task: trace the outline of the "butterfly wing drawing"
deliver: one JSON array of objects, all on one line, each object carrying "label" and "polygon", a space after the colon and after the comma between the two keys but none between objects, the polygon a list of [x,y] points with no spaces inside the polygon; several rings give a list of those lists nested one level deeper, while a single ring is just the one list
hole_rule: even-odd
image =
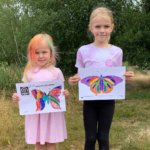
[{"label": "butterfly wing drawing", "polygon": [[113,90],[113,86],[115,86],[119,83],[123,81],[123,79],[119,77],[115,76],[103,76],[105,77],[100,76],[103,78],[103,91],[101,92],[106,93],[108,93],[112,91]]},{"label": "butterfly wing drawing", "polygon": [[81,83],[83,83],[90,87],[90,89],[94,94],[95,92],[96,97],[97,95],[97,94],[101,93],[101,91],[99,85],[100,81],[100,77],[96,76],[88,76],[90,77],[83,78],[81,81]]},{"label": "butterfly wing drawing", "polygon": [[38,111],[43,110],[45,107],[45,102],[43,98],[45,96],[43,92],[39,90],[35,89],[31,91],[32,94],[36,100],[37,109],[35,110]]},{"label": "butterfly wing drawing", "polygon": [[61,86],[58,86],[54,88],[49,92],[49,94],[47,95],[43,92],[39,90],[35,89],[31,91],[32,94],[36,100],[37,109],[35,110],[38,111],[43,110],[45,107],[47,101],[47,104],[51,103],[52,107],[55,109],[61,109],[60,105],[60,101],[58,97],[61,93],[62,86],[61,88]]},{"label": "butterfly wing drawing", "polygon": [[49,95],[49,100],[51,104],[54,109],[61,109],[60,104],[60,102],[59,98],[58,98],[61,93],[62,86],[61,88],[61,86],[58,86],[54,88],[49,92],[48,97]]},{"label": "butterfly wing drawing", "polygon": [[105,93],[109,93],[113,90],[113,86],[114,86],[123,81],[123,79],[119,77],[115,76],[104,76],[103,78],[102,74],[100,77],[96,76],[90,76],[82,79],[81,82],[82,83],[83,83],[90,87],[90,89],[97,97],[97,94],[102,93],[100,92]]}]

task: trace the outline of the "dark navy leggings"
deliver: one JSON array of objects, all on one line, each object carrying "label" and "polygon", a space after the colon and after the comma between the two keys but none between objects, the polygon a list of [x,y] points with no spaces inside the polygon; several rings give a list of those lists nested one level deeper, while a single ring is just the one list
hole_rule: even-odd
[{"label": "dark navy leggings", "polygon": [[95,146],[96,140],[98,140],[99,146],[99,150],[109,150],[109,132],[113,116],[114,112],[115,104],[115,100],[97,100],[95,101],[84,101],[83,108],[83,114],[85,133],[85,149],[83,150],[95,150]]}]

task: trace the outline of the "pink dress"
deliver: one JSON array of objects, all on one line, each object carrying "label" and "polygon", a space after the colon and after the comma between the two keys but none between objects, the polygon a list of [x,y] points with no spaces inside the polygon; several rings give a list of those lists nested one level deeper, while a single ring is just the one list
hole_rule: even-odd
[{"label": "pink dress", "polygon": [[[45,142],[52,143],[62,142],[67,138],[67,134],[65,120],[64,113],[62,112],[55,112],[53,113],[47,113],[30,115],[26,115],[25,120],[25,134],[26,142],[29,144],[36,144],[38,141],[42,145],[46,144],[45,143]],[[36,82],[47,81],[64,79],[63,75],[60,69],[55,67],[50,67],[48,71],[48,69],[41,69],[34,73],[30,73],[32,72],[30,70],[27,74],[27,81],[30,82]]]}]

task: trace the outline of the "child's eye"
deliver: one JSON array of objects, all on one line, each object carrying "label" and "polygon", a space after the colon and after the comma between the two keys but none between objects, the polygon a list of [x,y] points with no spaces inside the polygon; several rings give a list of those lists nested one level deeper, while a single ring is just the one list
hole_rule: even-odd
[{"label": "child's eye", "polygon": [[106,27],[105,25],[105,28],[109,28],[108,24]]},{"label": "child's eye", "polygon": [[47,53],[47,51],[42,52],[45,53]]},{"label": "child's eye", "polygon": [[96,28],[100,28],[100,26],[96,26]]},{"label": "child's eye", "polygon": [[39,52],[34,52],[37,54],[39,54]]}]

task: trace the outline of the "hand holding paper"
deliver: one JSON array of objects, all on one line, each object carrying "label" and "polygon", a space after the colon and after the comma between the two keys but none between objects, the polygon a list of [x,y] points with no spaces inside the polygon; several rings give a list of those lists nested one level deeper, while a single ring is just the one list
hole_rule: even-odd
[{"label": "hand holding paper", "polygon": [[63,94],[65,97],[66,100],[69,96],[69,92],[66,88],[63,92]]},{"label": "hand holding paper", "polygon": [[19,102],[19,97],[17,93],[14,93],[12,97],[13,101],[15,102]]},{"label": "hand holding paper", "polygon": [[124,75],[126,79],[126,81],[131,81],[134,77],[134,72],[130,71],[126,72],[125,71]]},{"label": "hand holding paper", "polygon": [[71,86],[77,85],[79,80],[81,80],[79,76],[78,77],[78,73],[76,74],[72,77],[70,77],[68,81]]}]

